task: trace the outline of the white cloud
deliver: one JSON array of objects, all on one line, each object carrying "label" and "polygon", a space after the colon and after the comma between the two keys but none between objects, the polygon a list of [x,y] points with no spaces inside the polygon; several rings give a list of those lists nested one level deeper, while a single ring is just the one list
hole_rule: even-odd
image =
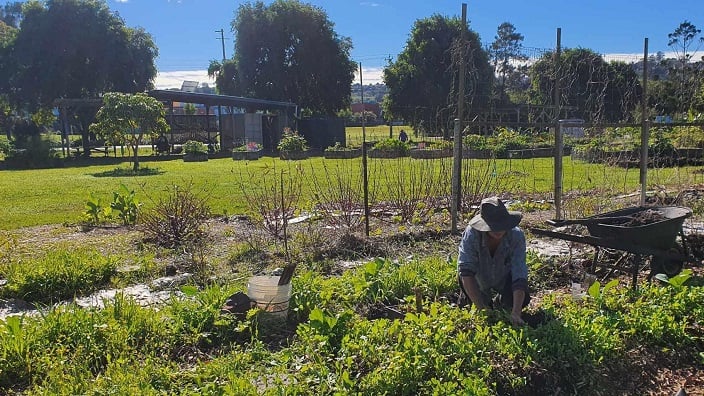
[{"label": "white cloud", "polygon": [[196,81],[200,83],[207,83],[212,86],[213,86],[216,82],[207,75],[207,70],[195,70],[193,71],[182,71],[158,72],[154,84],[156,89],[181,88],[183,81]]},{"label": "white cloud", "polygon": [[114,0],[118,3],[126,3],[129,1],[127,0]]},{"label": "white cloud", "polygon": [[[366,85],[372,84],[383,83],[383,67],[367,68],[363,67],[362,74],[363,84]],[[352,83],[360,83],[360,78],[358,70],[355,73],[355,79]]]},{"label": "white cloud", "polygon": [[360,5],[365,6],[375,7],[379,7],[380,5],[379,3],[373,2],[361,2]]},{"label": "white cloud", "polygon": [[[191,71],[182,71],[158,72],[154,84],[156,89],[160,89],[181,88],[183,81],[196,81],[200,83],[207,83],[213,87],[215,84],[215,80],[210,78],[207,74],[207,70],[195,70]],[[383,83],[382,76],[384,69],[380,67],[374,68],[363,68],[363,72],[362,76],[364,85]],[[357,70],[353,83],[359,83],[359,74]]]}]

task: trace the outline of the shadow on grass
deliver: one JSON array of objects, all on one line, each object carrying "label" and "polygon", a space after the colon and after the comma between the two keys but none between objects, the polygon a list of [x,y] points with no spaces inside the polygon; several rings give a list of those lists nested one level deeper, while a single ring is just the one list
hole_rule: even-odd
[{"label": "shadow on grass", "polygon": [[95,177],[123,177],[146,176],[150,176],[163,174],[166,173],[158,168],[141,167],[138,169],[118,167],[112,170],[90,174]]}]

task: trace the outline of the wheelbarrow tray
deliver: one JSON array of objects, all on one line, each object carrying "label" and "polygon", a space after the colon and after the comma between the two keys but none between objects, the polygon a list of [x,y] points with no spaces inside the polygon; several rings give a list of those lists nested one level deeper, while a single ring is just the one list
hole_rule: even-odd
[{"label": "wheelbarrow tray", "polygon": [[[604,213],[589,217],[595,221],[585,224],[590,235],[599,238],[614,239],[618,247],[618,242],[623,242],[625,246],[639,245],[657,249],[667,250],[675,246],[677,235],[681,232],[683,223],[686,218],[692,215],[691,209],[685,207],[671,206],[656,206],[652,207],[632,207]],[[624,222],[612,222],[607,220],[602,223],[597,220],[601,218],[611,218],[632,217],[646,211],[655,211],[662,220],[639,225],[628,225]]]},{"label": "wheelbarrow tray", "polygon": [[[653,257],[650,264],[652,273],[664,272],[672,277],[681,271],[683,262],[696,262],[696,259],[675,249],[677,236],[682,230],[683,221],[693,213],[690,208],[671,206],[658,206],[656,207],[633,207],[600,214],[587,218],[575,220],[566,220],[557,224],[584,224],[587,228],[589,235],[580,235],[536,228],[530,230],[536,234],[591,245],[597,248],[602,247],[619,250],[639,255],[649,255]],[[656,216],[661,219],[639,225],[629,225],[636,215],[647,210],[651,210],[657,212]],[[635,289],[637,281],[638,267],[634,262],[632,266],[633,285]],[[548,224],[556,225],[556,221],[548,221]]]}]

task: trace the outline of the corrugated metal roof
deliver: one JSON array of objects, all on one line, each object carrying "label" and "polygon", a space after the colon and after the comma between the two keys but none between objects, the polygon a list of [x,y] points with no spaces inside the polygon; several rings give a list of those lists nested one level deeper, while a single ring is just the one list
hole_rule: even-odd
[{"label": "corrugated metal roof", "polygon": [[295,103],[288,102],[274,101],[223,95],[199,93],[176,91],[177,90],[153,90],[148,92],[148,95],[162,101],[174,101],[198,104],[204,104],[210,106],[230,106],[242,108],[251,108],[261,110],[269,109],[290,110],[294,110],[298,107]]}]

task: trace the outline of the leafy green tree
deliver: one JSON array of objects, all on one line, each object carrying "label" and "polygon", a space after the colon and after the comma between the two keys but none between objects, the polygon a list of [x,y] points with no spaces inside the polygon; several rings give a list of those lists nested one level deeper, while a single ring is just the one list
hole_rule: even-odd
[{"label": "leafy green tree", "polygon": [[[99,98],[105,91],[142,92],[153,87],[152,82],[156,75],[154,60],[158,53],[151,36],[140,28],[128,28],[119,16],[111,11],[104,0],[48,0],[27,2],[23,5],[19,28],[13,41],[4,51],[0,63],[0,92],[5,92],[16,112],[32,114],[41,109],[53,108],[56,98]],[[90,122],[90,117],[81,121],[85,142],[87,142],[87,127]]]},{"label": "leafy green tree", "polygon": [[144,93],[129,94],[110,92],[103,96],[103,105],[96,115],[96,123],[91,124],[90,131],[103,138],[107,141],[119,141],[126,142],[133,152],[134,163],[134,170],[139,169],[138,147],[145,135],[155,139],[159,134],[168,133],[169,127],[165,119],[165,111],[162,103]]},{"label": "leafy green tree", "polygon": [[525,72],[527,68],[517,66],[516,63],[526,61],[527,57],[522,53],[522,43],[524,39],[523,35],[517,32],[514,25],[508,22],[503,22],[497,29],[497,33],[490,47],[490,55],[494,68],[494,72],[498,80],[497,89],[498,103],[505,104],[509,101],[505,90],[513,88],[517,91],[517,87],[511,86],[521,81],[521,77],[525,75],[521,71]]},{"label": "leafy green tree", "polygon": [[228,59],[223,62],[215,61],[216,60],[211,61],[207,71],[209,76],[210,77],[215,79],[216,88],[218,93],[233,95],[242,93],[238,89],[238,79],[237,64],[233,59]]},{"label": "leafy green tree", "polygon": [[339,110],[349,106],[350,88],[357,65],[350,59],[351,41],[348,37],[340,37],[333,29],[334,25],[322,9],[296,0],[277,0],[266,6],[262,1],[241,4],[231,25],[236,34],[234,69],[229,61],[222,64],[213,61],[209,69],[210,75],[217,73],[216,84],[220,93],[253,97],[270,100],[289,101],[297,104],[308,113],[316,115],[333,115]]},{"label": "leafy green tree", "polygon": [[12,75],[13,96],[18,104],[25,105],[31,111],[41,107],[50,107],[56,98],[94,98],[105,92],[113,91],[128,92],[139,92],[151,88],[156,69],[153,62],[158,52],[149,34],[140,29],[128,29],[119,16],[112,13],[103,0],[48,0],[45,5],[38,2],[28,2],[24,9],[24,17],[13,45],[13,56],[18,67]]},{"label": "leafy green tree", "polygon": [[477,34],[464,26],[459,18],[434,15],[415,22],[405,47],[395,62],[389,62],[383,73],[384,81],[388,88],[388,94],[383,103],[385,113],[391,117],[403,119],[417,131],[448,137],[453,127],[453,119],[457,116],[456,111],[459,68],[460,40],[463,29],[469,46],[465,50],[466,73],[465,100],[469,109],[480,109],[488,103],[493,77],[487,54],[482,48]]},{"label": "leafy green tree", "polygon": [[668,34],[668,44],[675,52],[678,63],[678,67],[670,70],[670,79],[677,81],[679,104],[677,111],[681,112],[685,112],[691,109],[697,92],[702,86],[701,77],[701,67],[694,67],[691,63],[692,56],[704,43],[704,38],[701,34],[701,30],[685,19],[672,33]]},{"label": "leafy green tree", "polygon": [[18,28],[22,19],[22,2],[8,2],[2,7],[0,7],[0,21],[11,27]]},{"label": "leafy green tree", "polygon": [[[11,137],[10,119],[12,112],[8,96],[8,91],[5,89],[0,89],[0,134],[6,135],[9,140]],[[0,21],[0,59],[5,59],[10,53],[10,49],[8,48],[14,39],[17,31],[16,29],[2,21]],[[8,67],[7,63],[0,61],[0,81],[6,81],[9,78]],[[2,83],[0,82],[0,88],[6,88]]]},{"label": "leafy green tree", "polygon": [[602,56],[589,49],[578,48],[576,49],[567,49],[561,54],[560,65],[556,70],[552,52],[546,53],[530,68],[531,84],[531,103],[543,105],[553,104],[555,78],[559,78],[561,94],[560,105],[577,108],[569,114],[592,122],[619,121],[632,117],[632,112],[641,101],[642,91],[637,75],[623,63],[607,63]]}]

